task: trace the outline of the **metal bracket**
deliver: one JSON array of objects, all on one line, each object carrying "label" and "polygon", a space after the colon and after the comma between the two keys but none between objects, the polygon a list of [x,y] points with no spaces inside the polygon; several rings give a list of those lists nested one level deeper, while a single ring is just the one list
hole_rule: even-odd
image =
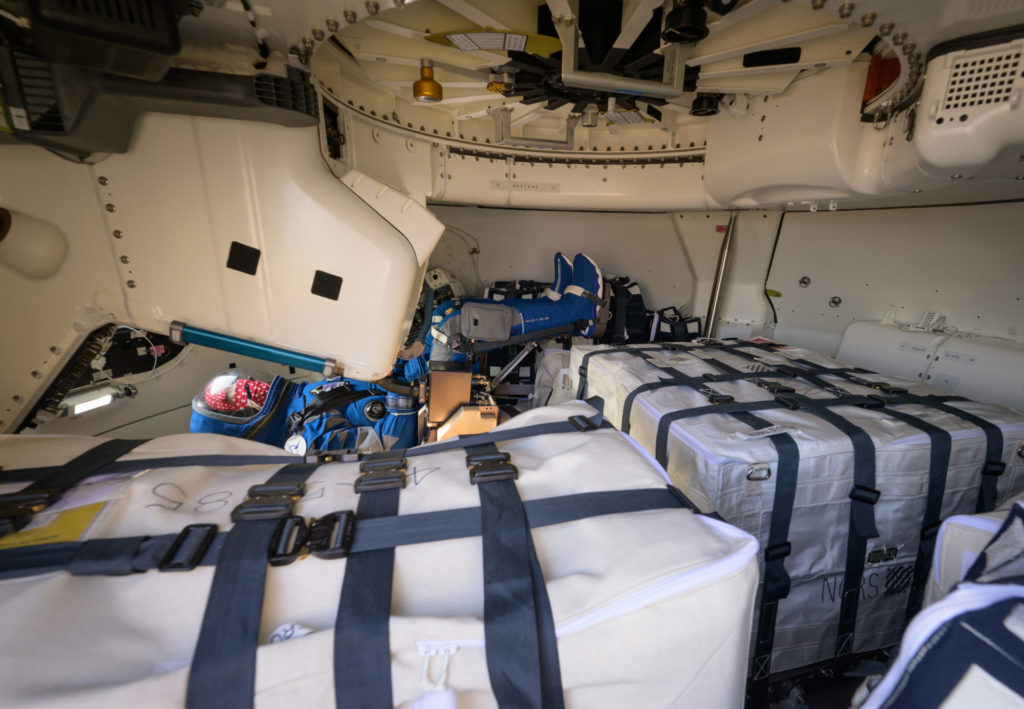
[{"label": "metal bracket", "polygon": [[493,118],[495,130],[494,144],[508,146],[570,150],[574,149],[574,131],[580,117],[578,114],[570,113],[566,120],[566,136],[564,141],[518,137],[512,137],[511,132],[511,108],[503,106],[498,108],[490,109],[486,112]]}]

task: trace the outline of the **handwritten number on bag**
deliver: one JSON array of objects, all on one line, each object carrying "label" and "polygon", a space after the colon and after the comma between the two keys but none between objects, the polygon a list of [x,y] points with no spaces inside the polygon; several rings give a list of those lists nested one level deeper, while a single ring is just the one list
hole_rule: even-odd
[{"label": "handwritten number on bag", "polygon": [[[147,504],[146,507],[158,507],[174,511],[178,510],[184,503],[184,499],[175,499],[175,497],[186,498],[187,494],[178,484],[165,482],[155,485],[152,489],[152,494],[170,504],[156,503]],[[174,497],[169,496],[174,494]]]},{"label": "handwritten number on bag", "polygon": [[218,491],[209,493],[198,499],[198,503],[194,511],[200,513],[214,512],[224,508],[233,494],[229,491]]}]

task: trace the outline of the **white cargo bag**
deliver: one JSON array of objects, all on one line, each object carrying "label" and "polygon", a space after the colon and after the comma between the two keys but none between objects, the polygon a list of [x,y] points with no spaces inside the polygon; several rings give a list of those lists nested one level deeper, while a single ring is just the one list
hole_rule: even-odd
[{"label": "white cargo bag", "polygon": [[938,532],[931,572],[926,589],[924,602],[926,606],[941,600],[963,579],[982,551],[999,529],[1013,505],[1024,507],[1024,496],[1019,496],[992,512],[970,515],[955,515],[945,520]]},{"label": "white cargo bag", "polygon": [[898,642],[904,623],[920,606],[939,522],[950,515],[975,512],[982,497],[987,510],[1024,490],[1024,460],[1016,454],[1024,440],[1024,416],[1004,408],[945,396],[933,387],[848,367],[820,354],[761,341],[715,345],[673,344],[621,348],[574,346],[571,367],[581,392],[605,399],[605,416],[656,456],[674,483],[704,511],[717,510],[723,518],[757,537],[762,547],[763,590],[751,668],[754,679],[892,645]]},{"label": "white cargo bag", "polygon": [[985,547],[966,575],[966,580],[947,596],[918,614],[908,628],[901,642],[899,653],[884,677],[868,677],[854,696],[853,706],[862,709],[909,707],[916,709],[973,709],[977,707],[1024,708],[1024,506],[1014,505],[1005,513],[998,532]]},{"label": "white cargo bag", "polygon": [[[522,597],[524,586],[485,588],[483,580],[505,572],[484,562],[487,550],[517,525],[531,525],[495,560],[498,568],[524,560],[542,569],[535,624],[515,625],[513,635],[557,638],[557,665],[566,707],[741,707],[743,700],[751,616],[757,581],[756,542],[748,534],[715,519],[685,510],[659,466],[629,438],[611,428],[591,428],[601,417],[585,403],[530,410],[472,443],[497,439],[498,456],[445,443],[406,451],[405,488],[385,487],[401,470],[386,453],[368,461],[282,468],[281,451],[258,443],[202,434],[172,436],[145,442],[65,495],[23,529],[0,539],[0,707],[182,706],[227,706],[240,697],[262,707],[389,705],[408,707],[495,707],[494,678],[528,698],[535,679],[513,674],[524,662],[490,641],[502,618],[484,624],[488,604]],[[278,471],[311,471],[293,515],[324,520],[335,510],[359,510],[351,538],[342,524],[322,528],[320,551],[349,547],[347,559],[301,555],[290,564],[268,567],[262,554],[272,545],[286,562],[296,555],[292,538],[228,554],[265,522],[253,517],[231,524],[232,512],[242,501],[250,512],[273,508],[278,498],[257,487]],[[98,445],[89,438],[11,436],[0,438],[0,461],[10,489],[40,477],[20,469],[60,465]],[[518,519],[492,500],[511,491],[523,500]],[[194,550],[207,528],[182,529],[195,524],[218,525],[209,551]],[[246,632],[253,640],[236,656],[217,653]],[[266,573],[262,603],[244,584]],[[255,659],[254,679],[239,673],[247,650]],[[255,603],[255,617],[244,632],[239,613]],[[396,501],[398,516],[380,515],[381,501]],[[189,571],[164,572],[155,568],[162,559],[165,567],[201,564]],[[269,456],[270,465],[237,460],[238,455]],[[224,662],[190,666],[194,654]],[[519,472],[517,481],[498,479],[511,465]],[[544,604],[550,603],[550,636],[545,635]],[[126,544],[129,565],[110,548]],[[244,574],[241,558],[258,562]],[[192,456],[177,467],[166,458]],[[525,698],[503,706],[531,706]]]}]

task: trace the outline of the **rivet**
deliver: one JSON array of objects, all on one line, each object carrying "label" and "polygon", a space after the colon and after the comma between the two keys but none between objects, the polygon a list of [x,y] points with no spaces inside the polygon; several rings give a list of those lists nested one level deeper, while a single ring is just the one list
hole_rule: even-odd
[{"label": "rivet", "polygon": [[336,33],[340,28],[340,24],[338,20],[334,19],[327,19],[325,23],[328,31],[332,33]]},{"label": "rivet", "polygon": [[104,186],[109,184],[109,182],[108,178],[104,176],[100,176],[97,181],[100,185],[104,185]]},{"label": "rivet", "polygon": [[812,0],[812,8],[816,10],[822,9],[825,5],[826,0]]},{"label": "rivet", "polygon": [[907,38],[907,33],[903,32],[899,32],[893,36],[892,43],[897,46],[902,45]]},{"label": "rivet", "polygon": [[15,402],[21,402],[23,399],[22,395],[17,394],[12,396],[12,400]]},{"label": "rivet", "polygon": [[893,31],[894,27],[894,23],[891,22],[887,22],[880,25],[878,32],[880,36],[887,36]]},{"label": "rivet", "polygon": [[860,22],[862,26],[867,27],[871,26],[875,21],[877,17],[877,13],[872,12],[863,15]]},{"label": "rivet", "polygon": [[111,203],[107,203],[105,206],[106,211],[110,212],[111,213],[116,212],[116,207],[115,205]]},{"label": "rivet", "polygon": [[369,15],[373,16],[378,14],[380,8],[379,3],[374,0],[367,0],[365,4],[366,9]]},{"label": "rivet", "polygon": [[117,239],[121,239],[123,236],[123,232],[120,230],[114,230],[112,234],[113,237]]},{"label": "rivet", "polygon": [[42,378],[42,374],[39,370],[34,370],[30,373],[32,377],[38,379]]},{"label": "rivet", "polygon": [[323,41],[325,38],[325,32],[321,29],[315,28],[311,30],[313,37],[317,41]]},{"label": "rivet", "polygon": [[811,284],[811,280],[808,276],[804,276],[799,279],[798,283],[800,287],[807,287]]},{"label": "rivet", "polygon": [[126,264],[128,264],[130,261],[129,257],[125,255],[121,255],[120,258],[121,263]]},{"label": "rivet", "polygon": [[127,280],[126,284],[128,288],[134,288],[138,285],[137,284],[134,280]]},{"label": "rivet", "polygon": [[60,354],[62,349],[57,346],[50,346],[49,351],[53,354]]},{"label": "rivet", "polygon": [[832,296],[829,301],[829,306],[835,308],[841,306],[842,299],[838,296]]},{"label": "rivet", "polygon": [[848,3],[844,3],[838,8],[838,13],[841,18],[847,18],[851,16],[855,7],[854,3]]},{"label": "rivet", "polygon": [[343,17],[347,23],[351,24],[356,22],[357,19],[357,15],[355,11],[349,9],[345,9],[343,13]]}]

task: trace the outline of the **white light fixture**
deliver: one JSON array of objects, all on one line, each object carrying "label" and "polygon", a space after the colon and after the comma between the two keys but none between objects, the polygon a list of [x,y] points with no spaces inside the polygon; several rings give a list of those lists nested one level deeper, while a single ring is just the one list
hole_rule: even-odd
[{"label": "white light fixture", "polygon": [[72,392],[65,397],[61,405],[66,411],[75,416],[109,405],[115,400],[121,398],[129,398],[135,395],[137,391],[132,385],[120,385],[108,382]]},{"label": "white light fixture", "polygon": [[103,394],[74,405],[72,409],[72,414],[77,415],[108,405],[113,402],[114,398],[113,394]]}]

